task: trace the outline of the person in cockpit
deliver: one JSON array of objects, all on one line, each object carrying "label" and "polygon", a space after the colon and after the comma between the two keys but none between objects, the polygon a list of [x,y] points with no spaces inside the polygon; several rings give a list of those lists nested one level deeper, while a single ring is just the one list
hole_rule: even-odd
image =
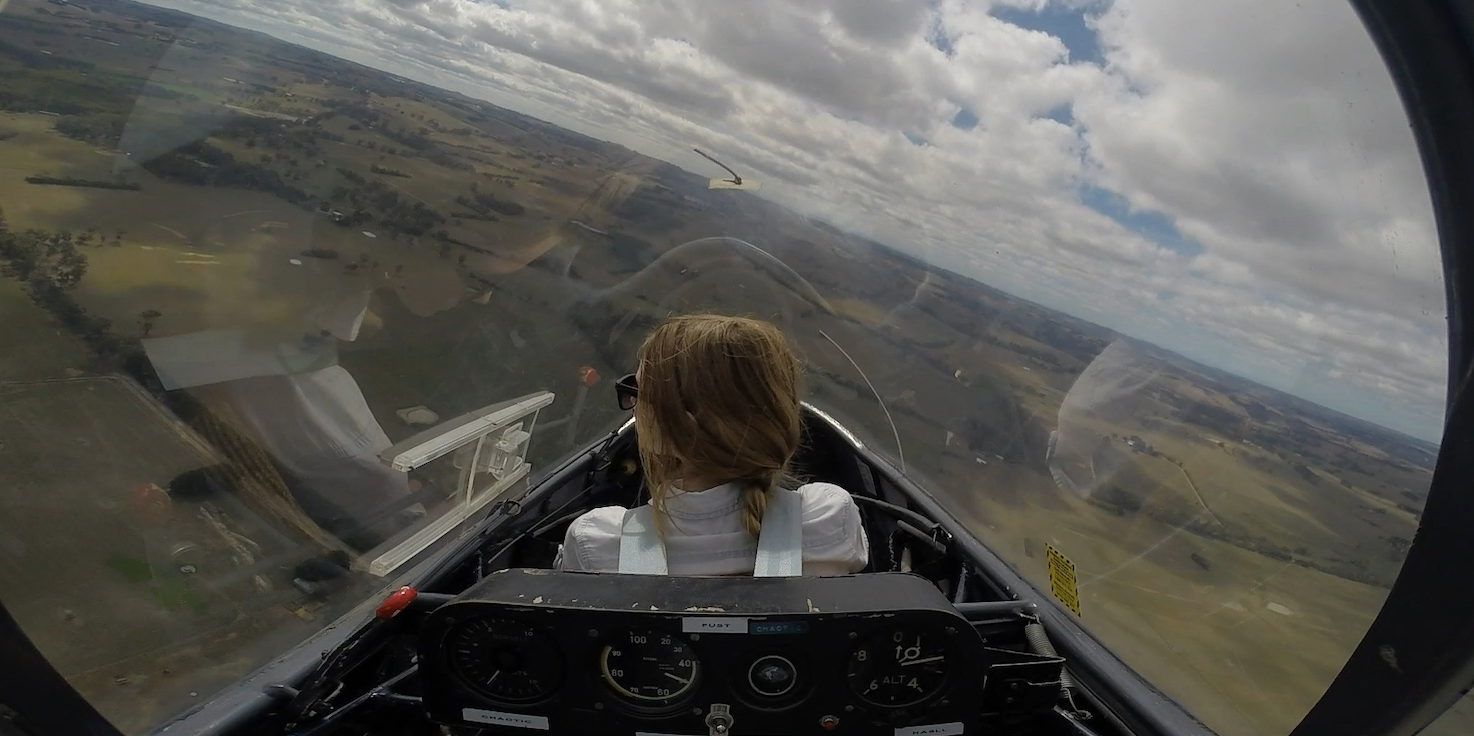
[{"label": "person in cockpit", "polygon": [[[568,527],[557,565],[561,570],[599,572],[667,572],[674,575],[763,575],[767,550],[784,544],[776,527],[791,523],[795,563],[801,548],[801,575],[849,574],[862,570],[869,560],[869,545],[855,502],[846,490],[830,483],[807,483],[792,491],[784,489],[789,464],[801,441],[799,363],[781,331],[769,323],[745,318],[697,315],[671,318],[655,328],[638,350],[637,373],[618,382],[621,406],[634,411],[642,466],[651,501],[643,508],[602,507],[583,514]],[[653,567],[632,559],[631,534],[638,534],[643,517],[656,561]]]}]

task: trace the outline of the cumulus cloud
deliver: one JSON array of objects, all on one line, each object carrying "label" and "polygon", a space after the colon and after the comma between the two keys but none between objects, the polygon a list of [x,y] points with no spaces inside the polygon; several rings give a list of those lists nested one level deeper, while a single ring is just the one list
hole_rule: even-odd
[{"label": "cumulus cloud", "polygon": [[[1441,426],[1447,356],[1442,277],[1429,201],[1411,134],[1387,72],[1351,9],[1341,0],[1185,3],[1168,0],[1022,0],[1015,2],[851,0],[753,0],[739,3],[615,0],[237,0],[157,0],[161,4],[254,29],[521,110],[707,174],[710,166],[689,148],[707,148],[764,184],[763,196],[915,253],[937,264],[1396,429],[1434,437]],[[1126,203],[1123,215],[1081,194],[1101,191]],[[1070,48],[1083,33],[1094,37],[1094,49]]]}]

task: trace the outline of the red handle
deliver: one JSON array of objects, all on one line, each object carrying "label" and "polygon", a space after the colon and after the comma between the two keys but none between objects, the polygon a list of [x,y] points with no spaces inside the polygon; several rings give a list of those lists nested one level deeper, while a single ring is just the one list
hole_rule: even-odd
[{"label": "red handle", "polygon": [[375,614],[378,619],[387,620],[393,617],[410,605],[419,594],[415,588],[408,586],[404,586],[390,594],[377,608]]}]

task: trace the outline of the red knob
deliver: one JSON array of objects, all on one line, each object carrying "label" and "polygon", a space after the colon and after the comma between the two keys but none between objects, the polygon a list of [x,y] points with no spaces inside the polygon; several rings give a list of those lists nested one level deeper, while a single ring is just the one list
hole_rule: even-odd
[{"label": "red knob", "polygon": [[380,605],[376,610],[375,614],[378,619],[388,620],[406,608],[417,596],[417,590],[409,586],[404,586],[390,594]]}]

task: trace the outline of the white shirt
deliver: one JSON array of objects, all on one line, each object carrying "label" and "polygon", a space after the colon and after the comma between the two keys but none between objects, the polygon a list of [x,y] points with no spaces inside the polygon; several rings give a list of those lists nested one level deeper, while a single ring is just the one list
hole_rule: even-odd
[{"label": "white shirt", "polygon": [[[674,493],[667,499],[664,538],[669,574],[685,576],[754,574],[757,541],[742,528],[741,486],[730,483],[699,492]],[[849,574],[860,571],[869,561],[869,547],[857,507],[847,490],[829,483],[810,483],[797,489],[802,499],[803,573],[808,576]],[[577,518],[568,529],[559,556],[559,568],[566,571],[618,572],[622,524],[627,509],[615,506],[594,509]]]}]

